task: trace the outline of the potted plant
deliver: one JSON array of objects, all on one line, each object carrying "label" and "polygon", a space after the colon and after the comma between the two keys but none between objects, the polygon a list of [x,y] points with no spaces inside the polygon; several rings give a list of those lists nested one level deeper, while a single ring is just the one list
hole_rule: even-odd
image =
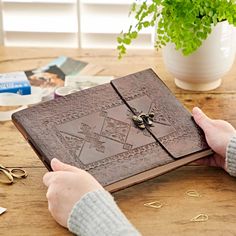
[{"label": "potted plant", "polygon": [[166,67],[174,76],[176,85],[184,89],[193,90],[209,90],[218,87],[221,83],[221,78],[231,67],[234,61],[236,46],[235,28],[236,24],[236,0],[150,0],[146,1],[140,0],[135,0],[130,13],[134,16],[134,23],[130,26],[128,31],[123,33],[117,38],[118,42],[119,57],[121,58],[126,52],[126,46],[132,43],[132,40],[137,38],[141,30],[148,27],[156,27],[155,47],[158,49],[163,47],[163,56]]}]

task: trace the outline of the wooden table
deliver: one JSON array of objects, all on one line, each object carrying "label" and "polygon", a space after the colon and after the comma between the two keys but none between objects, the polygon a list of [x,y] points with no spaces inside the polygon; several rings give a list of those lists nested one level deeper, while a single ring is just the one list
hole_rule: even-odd
[{"label": "wooden table", "polygon": [[[236,235],[236,180],[220,169],[200,166],[186,166],[172,172],[116,193],[114,196],[119,205],[130,220],[140,231],[144,236],[169,235],[225,235]],[[224,79],[221,87],[213,91],[201,93],[183,91],[175,86],[171,75],[167,73],[164,67],[161,55],[153,50],[137,51],[129,51],[128,55],[121,60],[117,60],[117,51],[108,50],[49,49],[15,48],[2,48],[0,50],[0,73],[30,69],[42,66],[58,56],[63,55],[98,64],[106,68],[100,75],[113,75],[117,77],[151,67],[156,71],[183,104],[190,110],[196,105],[200,107],[212,118],[221,118],[231,122],[236,128],[236,63],[230,72]],[[45,168],[27,143],[11,122],[1,122],[0,127],[0,163],[8,167],[24,167],[29,173],[28,179],[20,180],[10,186],[0,184],[0,206],[7,208],[7,212],[0,216],[0,235],[70,235],[70,233],[55,222],[48,211],[46,197],[46,188],[42,182],[42,176],[47,172]],[[143,203],[158,200],[165,204],[161,209],[146,208]],[[200,213],[206,213],[209,217],[209,221],[194,223],[189,220]],[[195,189],[202,195],[198,198],[187,197],[186,190]]]}]

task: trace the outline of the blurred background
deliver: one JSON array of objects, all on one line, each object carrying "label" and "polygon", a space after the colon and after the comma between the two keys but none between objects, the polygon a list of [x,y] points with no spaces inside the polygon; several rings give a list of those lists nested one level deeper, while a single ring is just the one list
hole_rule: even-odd
[{"label": "blurred background", "polygon": [[[117,44],[116,39],[120,32],[128,28],[130,19],[128,15],[133,0],[0,0],[0,44],[7,46],[40,47],[87,48],[116,48]],[[154,29],[145,29],[136,41],[135,40],[129,48],[153,48],[154,42]]]}]

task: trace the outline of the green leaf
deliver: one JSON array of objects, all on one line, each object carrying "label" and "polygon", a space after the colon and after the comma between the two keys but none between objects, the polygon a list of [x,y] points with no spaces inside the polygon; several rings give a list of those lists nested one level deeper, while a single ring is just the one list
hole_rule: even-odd
[{"label": "green leaf", "polygon": [[133,38],[133,39],[137,38],[138,34],[139,33],[135,31],[130,34],[131,38]]},{"label": "green leaf", "polygon": [[128,45],[131,43],[131,39],[129,38],[125,38],[124,37],[123,42]]},{"label": "green leaf", "polygon": [[117,41],[120,45],[123,41],[121,37],[117,37]]},{"label": "green leaf", "polygon": [[165,31],[163,29],[159,29],[158,28],[157,33],[160,35],[164,34]]},{"label": "green leaf", "polygon": [[213,23],[215,26],[218,22],[217,15],[215,14],[212,18]]},{"label": "green leaf", "polygon": [[212,17],[214,13],[213,12],[211,9],[208,14],[211,18]]},{"label": "green leaf", "polygon": [[150,26],[150,23],[148,21],[144,21],[146,22],[143,22],[144,27],[146,28]]}]

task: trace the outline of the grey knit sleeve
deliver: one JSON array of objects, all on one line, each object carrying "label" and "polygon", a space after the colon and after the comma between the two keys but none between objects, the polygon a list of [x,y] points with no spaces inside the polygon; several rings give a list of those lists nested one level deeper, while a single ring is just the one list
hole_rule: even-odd
[{"label": "grey knit sleeve", "polygon": [[226,167],[226,171],[231,175],[235,177],[236,177],[236,136],[234,136],[230,141],[227,147],[226,152],[226,161],[225,165]]},{"label": "grey knit sleeve", "polygon": [[134,228],[121,211],[115,202],[112,196],[107,191],[103,190],[98,190],[96,191],[87,193],[75,204],[72,210],[68,220],[67,225],[70,231],[77,235],[82,236],[140,236],[140,233]]}]

